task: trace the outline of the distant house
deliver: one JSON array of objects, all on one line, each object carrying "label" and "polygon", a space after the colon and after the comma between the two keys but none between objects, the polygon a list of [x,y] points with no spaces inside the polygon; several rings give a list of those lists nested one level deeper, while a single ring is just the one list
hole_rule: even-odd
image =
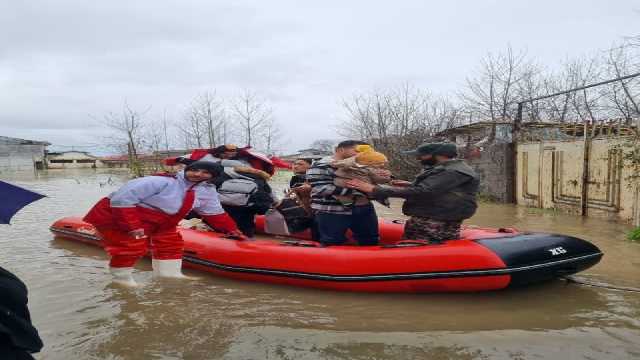
[{"label": "distant house", "polygon": [[77,151],[67,151],[65,152],[51,152],[47,154],[47,167],[50,169],[59,169],[82,168],[94,168],[103,167],[103,164],[100,159],[85,152]]},{"label": "distant house", "polygon": [[45,159],[47,146],[52,145],[44,141],[38,141],[0,136],[0,171],[17,171],[39,169],[45,168],[46,164]]},{"label": "distant house", "polygon": [[332,155],[332,153],[328,151],[317,149],[309,148],[311,149],[306,149],[300,150],[294,154],[286,155],[279,158],[288,162],[292,162],[298,159],[307,159],[316,160],[328,156]]},{"label": "distant house", "polygon": [[[156,151],[150,154],[138,154],[138,163],[144,168],[156,169],[175,170],[181,167],[179,166],[167,166],[163,164],[163,159],[185,155],[191,153],[191,150],[169,150],[167,151],[163,150],[161,151]],[[100,158],[100,160],[105,167],[110,168],[129,168],[129,159],[127,154],[122,154],[120,155],[105,156]]]},{"label": "distant house", "polygon": [[110,168],[128,168],[129,164],[129,160],[127,155],[123,155],[114,155],[101,157],[100,160],[105,167]]}]

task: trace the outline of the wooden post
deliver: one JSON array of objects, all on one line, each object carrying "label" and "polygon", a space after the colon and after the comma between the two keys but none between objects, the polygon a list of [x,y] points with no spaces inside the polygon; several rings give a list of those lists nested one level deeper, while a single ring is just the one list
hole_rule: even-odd
[{"label": "wooden post", "polygon": [[589,133],[588,121],[584,121],[584,129],[583,140],[584,144],[583,155],[583,165],[581,201],[581,216],[588,216],[588,201],[589,167],[590,157],[591,137]]},{"label": "wooden post", "polygon": [[633,212],[633,225],[639,227],[640,227],[640,186],[637,185],[635,191],[634,195]]},{"label": "wooden post", "polygon": [[518,142],[520,134],[520,129],[522,121],[523,109],[523,103],[519,102],[518,104],[516,117],[513,124],[512,131],[512,147],[513,145],[512,154],[512,180],[511,199],[512,203],[517,204],[517,187],[518,179],[517,181],[518,171]]}]

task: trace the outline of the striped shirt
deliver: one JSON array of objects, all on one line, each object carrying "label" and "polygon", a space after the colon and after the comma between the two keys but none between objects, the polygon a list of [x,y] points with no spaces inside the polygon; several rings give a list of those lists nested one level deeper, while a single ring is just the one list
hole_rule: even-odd
[{"label": "striped shirt", "polygon": [[311,192],[311,208],[317,212],[351,215],[352,211],[350,206],[345,206],[334,197],[354,194],[361,194],[353,189],[339,187],[334,184],[335,174],[335,169],[329,165],[334,160],[331,156],[322,159],[315,161],[311,167],[306,173],[306,179],[312,187]]}]

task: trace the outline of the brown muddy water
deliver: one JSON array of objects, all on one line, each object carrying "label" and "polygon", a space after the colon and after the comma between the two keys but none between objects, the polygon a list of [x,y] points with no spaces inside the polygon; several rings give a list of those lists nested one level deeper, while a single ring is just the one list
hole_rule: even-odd
[{"label": "brown muddy water", "polygon": [[[202,274],[195,282],[156,282],[151,279],[149,261],[142,261],[135,276],[144,286],[133,291],[112,286],[106,271],[107,258],[100,249],[54,238],[47,228],[53,221],[64,216],[83,214],[97,199],[115,189],[126,177],[91,171],[50,172],[39,174],[0,174],[0,178],[42,193],[48,197],[25,208],[15,217],[11,226],[0,225],[0,264],[20,276],[29,287],[31,315],[46,345],[37,359],[388,359],[640,359],[640,294],[557,281],[528,288],[476,294],[377,294],[343,293],[234,281]],[[616,223],[512,206],[483,204],[469,224],[494,227],[514,226],[520,229],[562,233],[584,238],[596,244],[606,253],[601,263],[579,275],[584,279],[620,286],[640,287],[640,244],[624,240],[629,226]],[[400,218],[397,202],[391,210],[380,210],[380,216]]]}]

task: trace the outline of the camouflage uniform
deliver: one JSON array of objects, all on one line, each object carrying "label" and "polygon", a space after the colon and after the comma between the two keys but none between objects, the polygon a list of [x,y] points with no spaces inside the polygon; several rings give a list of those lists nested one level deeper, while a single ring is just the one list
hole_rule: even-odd
[{"label": "camouflage uniform", "polygon": [[[477,209],[476,196],[479,186],[479,179],[474,170],[461,159],[451,159],[432,166],[427,165],[422,173],[418,175],[412,185],[401,187],[379,185],[374,188],[373,194],[374,198],[398,197],[406,200],[403,205],[403,214],[410,217],[405,226],[403,238],[410,240],[426,240],[436,243],[459,238],[461,222],[472,216]],[[455,145],[447,143],[448,155],[455,156]],[[423,148],[443,146],[436,144],[426,144]]]},{"label": "camouflage uniform", "polygon": [[419,217],[413,216],[406,222],[404,230],[403,239],[414,240],[428,240],[434,243],[440,243],[446,240],[457,239],[460,237],[460,228],[462,221],[444,221],[423,217]]}]

